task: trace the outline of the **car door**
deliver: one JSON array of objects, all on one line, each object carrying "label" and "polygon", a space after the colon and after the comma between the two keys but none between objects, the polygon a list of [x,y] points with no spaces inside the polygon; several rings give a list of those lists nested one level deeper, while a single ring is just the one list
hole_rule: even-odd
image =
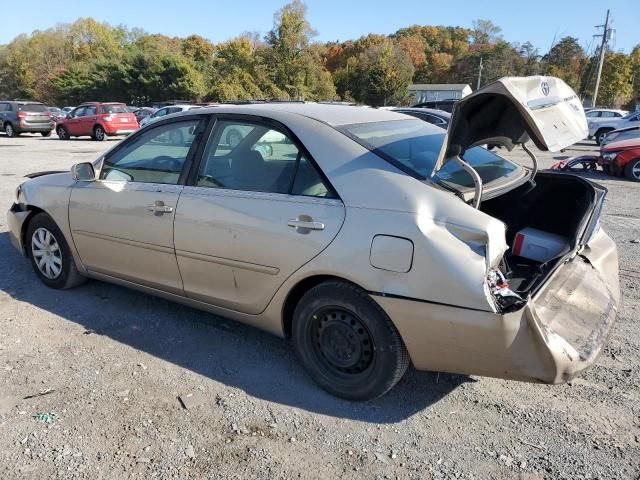
[{"label": "car door", "polygon": [[96,117],[96,104],[87,105],[78,119],[77,129],[78,135],[89,136],[93,135],[93,126],[95,125]]},{"label": "car door", "polygon": [[[198,166],[180,198],[175,219],[174,244],[186,295],[191,298],[245,313],[256,314],[264,310],[277,290],[289,276],[328,246],[341,228],[345,214],[344,206],[302,145],[285,130],[273,124],[219,117]],[[228,132],[234,129],[248,133],[234,147],[227,142]]]},{"label": "car door", "polygon": [[80,106],[75,109],[71,111],[70,116],[64,123],[64,127],[65,127],[69,135],[74,136],[80,135],[80,123],[85,111],[86,106]]},{"label": "car door", "polygon": [[97,180],[92,182],[78,182],[72,190],[69,208],[69,216],[73,239],[83,263],[89,271],[122,279],[179,294],[183,292],[173,245],[173,226],[175,210],[182,187],[183,172],[197,147],[197,139],[204,121],[198,117],[154,126],[125,141],[103,159]]},{"label": "car door", "polygon": [[7,117],[7,112],[9,109],[9,104],[7,103],[0,102],[0,130],[3,130],[3,127],[4,121]]}]

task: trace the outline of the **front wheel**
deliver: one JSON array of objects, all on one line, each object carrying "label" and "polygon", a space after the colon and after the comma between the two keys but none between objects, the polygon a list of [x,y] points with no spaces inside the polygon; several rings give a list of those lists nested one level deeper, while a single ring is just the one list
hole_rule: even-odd
[{"label": "front wheel", "polygon": [[294,312],[293,327],[293,341],[296,352],[307,372],[323,388],[334,395],[351,400],[370,400],[385,394],[402,378],[409,364],[409,356],[400,335],[389,318],[379,305],[365,292],[356,286],[340,281],[331,281],[322,283],[311,289],[301,298]]},{"label": "front wheel", "polygon": [[62,126],[58,126],[57,129],[57,134],[60,140],[69,140],[69,137],[70,139],[67,129]]},{"label": "front wheel", "polygon": [[597,145],[601,145],[604,141],[605,137],[612,129],[605,129],[598,131],[597,134],[596,133],[595,138]]},{"label": "front wheel", "polygon": [[632,181],[640,182],[640,158],[637,158],[628,163],[625,167],[624,171],[626,178]]},{"label": "front wheel", "polygon": [[25,239],[27,252],[35,272],[43,283],[52,288],[59,289],[67,289],[83,283],[85,279],[78,271],[68,245],[61,231],[51,217],[44,213],[38,213],[32,218],[27,227]]},{"label": "front wheel", "polygon": [[107,137],[106,133],[102,126],[99,125],[94,128],[94,134],[93,136],[94,140],[99,141],[104,141],[108,138]]}]

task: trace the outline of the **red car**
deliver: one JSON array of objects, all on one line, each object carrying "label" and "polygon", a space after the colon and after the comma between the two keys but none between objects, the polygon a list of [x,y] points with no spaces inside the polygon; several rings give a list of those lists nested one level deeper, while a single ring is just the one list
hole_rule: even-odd
[{"label": "red car", "polygon": [[630,180],[640,182],[640,138],[634,138],[606,144],[601,149],[601,154],[597,161],[606,173],[613,175],[624,176]]},{"label": "red car", "polygon": [[130,134],[140,127],[134,114],[129,112],[124,103],[111,103],[89,102],[80,105],[73,110],[62,120],[58,124],[56,130],[60,140],[67,140],[71,137],[90,136],[95,140],[102,141],[106,140],[109,136]]}]

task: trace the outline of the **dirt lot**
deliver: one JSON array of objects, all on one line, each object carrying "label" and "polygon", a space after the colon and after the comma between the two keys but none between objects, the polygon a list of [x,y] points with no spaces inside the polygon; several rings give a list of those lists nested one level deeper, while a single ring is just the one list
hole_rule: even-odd
[{"label": "dirt lot", "polygon": [[[391,393],[374,402],[360,404],[337,400],[317,388],[303,373],[287,342],[230,321],[108,284],[92,281],[70,292],[49,290],[38,281],[29,264],[10,246],[4,214],[0,220],[0,479],[85,478],[89,479],[164,478],[310,478],[505,478],[640,479],[640,185],[601,175],[591,175],[610,189],[601,223],[619,245],[623,305],[606,350],[589,373],[565,386],[544,386],[485,378],[411,371]],[[84,140],[66,142],[27,135],[12,140],[0,135],[0,207],[7,210],[24,173],[66,168],[78,161],[91,160],[115,141],[100,143]],[[587,141],[556,157],[572,156],[595,147]],[[184,409],[177,397],[190,394],[194,407]],[[551,166],[553,156],[541,153],[543,167]],[[53,413],[55,418],[33,418],[39,413]]]}]

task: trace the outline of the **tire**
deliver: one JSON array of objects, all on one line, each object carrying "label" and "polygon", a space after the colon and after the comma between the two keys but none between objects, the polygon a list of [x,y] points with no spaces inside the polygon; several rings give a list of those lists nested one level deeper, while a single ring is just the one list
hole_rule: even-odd
[{"label": "tire", "polygon": [[5,133],[9,138],[13,138],[19,135],[15,130],[12,124],[7,122],[4,127]]},{"label": "tire", "polygon": [[365,292],[356,286],[340,281],[328,281],[313,287],[299,301],[294,312],[292,336],[295,350],[304,368],[314,381],[331,394],[347,399],[361,401],[374,399],[387,393],[403,376],[409,364],[409,356],[400,335],[389,318],[379,305]]},{"label": "tire", "polygon": [[640,157],[631,161],[625,166],[624,171],[625,177],[631,181],[640,182]]},{"label": "tire", "polygon": [[99,125],[98,125],[94,127],[93,138],[94,140],[99,141],[106,141],[108,137],[103,127]]},{"label": "tire", "polygon": [[25,243],[27,253],[36,274],[45,285],[55,289],[68,289],[83,283],[86,279],[78,271],[72,255],[64,236],[51,217],[44,213],[38,213],[31,219],[26,228]]},{"label": "tire", "polygon": [[58,126],[56,132],[57,130],[57,134],[60,140],[69,140],[70,138],[68,132],[65,127],[61,126]]},{"label": "tire", "polygon": [[610,128],[603,128],[605,129],[598,130],[595,135],[595,140],[597,144],[597,145],[601,145],[603,141],[605,135],[610,132],[614,130]]},{"label": "tire", "polygon": [[40,132],[43,138],[44,137],[50,137],[51,135],[51,131],[47,131],[45,132]]}]

